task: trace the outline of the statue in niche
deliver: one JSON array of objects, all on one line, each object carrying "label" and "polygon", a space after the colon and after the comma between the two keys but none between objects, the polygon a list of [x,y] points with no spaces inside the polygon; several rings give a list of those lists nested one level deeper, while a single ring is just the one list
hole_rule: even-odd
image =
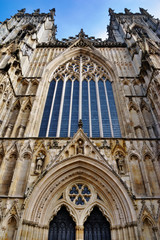
[{"label": "statue in niche", "polygon": [[40,152],[36,159],[36,165],[35,172],[36,174],[40,174],[42,171],[43,166],[45,158],[45,155],[41,152]]},{"label": "statue in niche", "polygon": [[116,157],[115,155],[116,158],[117,166],[119,174],[124,174],[125,172],[125,163],[124,156],[121,152],[117,152]]},{"label": "statue in niche", "polygon": [[84,154],[84,141],[82,139],[78,139],[77,144],[78,142],[77,150],[77,154]]}]

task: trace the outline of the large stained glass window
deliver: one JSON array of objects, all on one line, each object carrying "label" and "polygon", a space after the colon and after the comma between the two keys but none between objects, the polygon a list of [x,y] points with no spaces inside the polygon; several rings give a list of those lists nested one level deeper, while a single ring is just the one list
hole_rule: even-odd
[{"label": "large stained glass window", "polygon": [[121,137],[121,133],[118,118],[116,106],[113,93],[112,84],[109,78],[109,75],[103,67],[93,61],[89,57],[81,56],[77,56],[58,68],[54,74],[54,78],[51,82],[49,88],[45,106],[40,130],[39,137],[72,137],[76,132],[78,128],[78,121],[82,118],[84,132],[90,137]]}]

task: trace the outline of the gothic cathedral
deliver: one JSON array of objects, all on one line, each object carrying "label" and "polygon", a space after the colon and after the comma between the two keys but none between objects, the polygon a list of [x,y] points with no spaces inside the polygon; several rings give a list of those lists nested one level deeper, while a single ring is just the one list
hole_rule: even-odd
[{"label": "gothic cathedral", "polygon": [[149,14],[147,10],[140,8],[140,13],[134,13],[125,8],[123,13],[116,13],[109,8],[110,22],[107,28],[108,38],[104,40],[86,35],[82,28],[75,37],[60,40],[56,39],[55,9],[51,9],[48,13],[40,13],[39,8],[30,14],[23,9],[13,16],[0,24],[0,240],[160,240],[160,21]]}]

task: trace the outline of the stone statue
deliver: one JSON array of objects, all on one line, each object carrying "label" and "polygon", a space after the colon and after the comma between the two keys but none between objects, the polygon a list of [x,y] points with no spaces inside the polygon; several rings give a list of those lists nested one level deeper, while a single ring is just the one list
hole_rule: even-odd
[{"label": "stone statue", "polygon": [[119,151],[116,155],[116,160],[119,174],[124,174],[125,172],[125,162],[124,157]]},{"label": "stone statue", "polygon": [[77,150],[77,154],[84,154],[84,143],[82,139],[80,139],[76,142],[78,142]]},{"label": "stone statue", "polygon": [[44,164],[45,156],[44,154],[40,152],[38,157],[36,159],[36,166],[35,173],[39,173],[38,174],[42,172],[43,164]]}]

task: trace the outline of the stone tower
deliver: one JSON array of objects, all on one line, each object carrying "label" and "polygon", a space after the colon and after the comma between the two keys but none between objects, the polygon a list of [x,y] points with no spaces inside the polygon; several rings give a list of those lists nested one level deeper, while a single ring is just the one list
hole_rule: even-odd
[{"label": "stone tower", "polygon": [[40,13],[39,8],[29,15],[24,8],[12,17],[1,23],[0,28],[0,195],[0,240],[91,240],[130,240],[156,240],[160,239],[160,68],[160,20],[154,18],[144,9],[140,8],[140,13],[133,13],[127,8],[124,13],[116,13],[109,8],[110,22],[108,28],[108,39],[103,40],[90,37],[84,33],[83,29],[74,37],[60,40],[56,38],[56,26],[54,21],[55,9],[51,9],[49,13]]}]

